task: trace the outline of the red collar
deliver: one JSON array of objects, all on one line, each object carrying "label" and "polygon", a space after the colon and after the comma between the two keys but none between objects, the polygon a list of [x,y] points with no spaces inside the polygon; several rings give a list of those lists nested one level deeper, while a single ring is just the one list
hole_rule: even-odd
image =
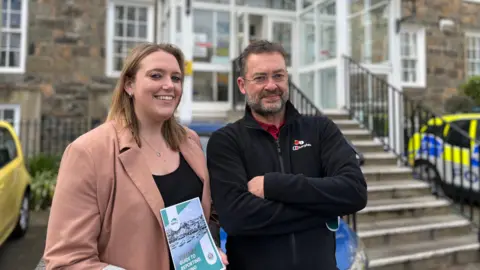
[{"label": "red collar", "polygon": [[262,128],[268,132],[276,139],[278,139],[279,133],[282,126],[284,125],[285,121],[282,122],[278,128],[275,125],[271,124],[264,123],[259,121],[260,120],[255,119]]}]

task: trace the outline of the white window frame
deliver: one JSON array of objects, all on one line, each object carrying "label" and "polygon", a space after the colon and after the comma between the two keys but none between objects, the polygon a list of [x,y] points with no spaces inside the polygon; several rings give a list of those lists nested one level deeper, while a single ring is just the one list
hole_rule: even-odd
[{"label": "white window frame", "polygon": [[[0,43],[2,38],[1,34],[5,32],[12,33],[20,33],[21,37],[20,42],[20,65],[17,67],[8,67],[0,66],[0,73],[10,74],[21,73],[25,72],[27,48],[28,19],[28,4],[29,0],[22,0],[21,5],[21,20],[20,24],[21,24],[19,29],[11,29],[3,26],[3,17],[0,23]],[[0,12],[0,18],[3,16]],[[0,8],[2,5],[0,2]]]},{"label": "white window frame", "polygon": [[[400,34],[405,34],[405,33],[416,36],[416,54],[415,58],[416,62],[416,82],[407,82],[403,81],[403,64],[401,62],[401,73],[399,74],[401,77],[401,83],[402,87],[418,88],[422,88],[426,87],[426,53],[425,28],[421,27],[408,25],[403,25],[400,31]],[[403,62],[403,58],[402,52],[399,50],[400,60]],[[400,44],[399,48],[402,50],[403,44]]]},{"label": "white window frame", "polygon": [[155,14],[154,9],[154,5],[152,1],[144,0],[127,1],[123,0],[109,0],[107,9],[106,46],[106,66],[105,64],[106,70],[105,72],[107,77],[111,77],[116,78],[120,76],[120,71],[114,70],[114,44],[115,22],[115,5],[134,6],[143,7],[147,8],[147,38],[146,42],[154,42],[154,18]]},{"label": "white window frame", "polygon": [[18,104],[0,104],[0,116],[3,118],[0,118],[1,121],[4,121],[3,116],[4,113],[2,112],[5,110],[13,110],[14,112],[14,121],[13,125],[12,125],[18,137],[19,135],[20,137],[21,111],[21,106]]},{"label": "white window frame", "polygon": [[[480,67],[475,70],[473,74],[472,75],[469,71],[469,65],[472,61],[478,65],[476,66],[480,65],[480,53],[477,52],[480,50],[480,32],[466,32],[465,35],[465,75],[467,80],[470,76],[480,75]],[[470,43],[468,38],[473,38],[478,40],[478,43],[476,47],[476,58],[474,59],[470,59],[469,56],[468,52]]]}]

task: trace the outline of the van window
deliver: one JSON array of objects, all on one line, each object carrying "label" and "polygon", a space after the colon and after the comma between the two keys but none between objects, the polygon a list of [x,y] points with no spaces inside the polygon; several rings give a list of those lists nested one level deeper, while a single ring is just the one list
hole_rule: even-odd
[{"label": "van window", "polygon": [[[445,142],[454,146],[465,148],[470,148],[470,136],[467,137],[465,134],[469,134],[470,124],[471,124],[471,120],[460,120],[458,121],[452,122],[449,129],[446,140]],[[452,125],[456,126],[458,128],[453,128]],[[462,133],[458,131],[459,129],[463,131]]]},{"label": "van window", "polygon": [[431,134],[437,137],[439,137],[443,138],[444,128],[445,130],[445,124],[440,124],[442,125],[428,125],[426,131],[425,129],[424,133],[429,134]]},{"label": "van window", "polygon": [[15,142],[10,132],[5,128],[0,128],[0,168],[6,165],[11,161],[17,157],[17,151],[16,147]]}]

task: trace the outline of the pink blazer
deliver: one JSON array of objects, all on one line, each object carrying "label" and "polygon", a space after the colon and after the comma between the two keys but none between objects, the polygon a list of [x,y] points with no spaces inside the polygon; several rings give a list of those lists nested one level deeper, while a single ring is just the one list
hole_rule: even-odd
[{"label": "pink blazer", "polygon": [[[169,257],[168,248],[159,211],[164,207],[164,202],[141,152],[129,130],[112,121],[109,121],[81,136],[66,148],[61,163],[49,219],[44,257],[47,269],[103,269],[110,265],[132,270],[154,269],[159,270],[169,270]],[[202,202],[205,216],[210,218],[211,204],[210,187],[205,157],[201,147],[198,134],[188,129],[188,139],[179,149],[192,168],[204,183]]]}]

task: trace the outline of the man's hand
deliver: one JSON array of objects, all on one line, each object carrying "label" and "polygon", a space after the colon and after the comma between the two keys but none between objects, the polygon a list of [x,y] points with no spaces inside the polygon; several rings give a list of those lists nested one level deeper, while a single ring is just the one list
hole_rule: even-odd
[{"label": "man's hand", "polygon": [[248,182],[248,191],[253,194],[257,196],[257,197],[264,198],[264,176],[257,176],[253,178]]}]

